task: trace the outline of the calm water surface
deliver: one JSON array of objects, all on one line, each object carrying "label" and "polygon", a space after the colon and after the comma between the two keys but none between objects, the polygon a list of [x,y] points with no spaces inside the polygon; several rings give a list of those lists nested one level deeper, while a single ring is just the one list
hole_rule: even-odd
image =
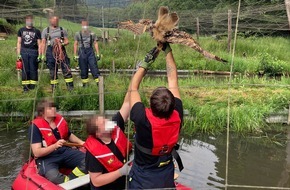
[{"label": "calm water surface", "polygon": [[[267,138],[246,137],[237,137],[231,136],[230,140],[229,159],[229,184],[236,185],[264,186],[273,187],[290,187],[290,144],[286,139],[279,141],[282,145],[275,143]],[[195,189],[224,189],[226,165],[226,135],[220,135],[218,136],[199,136],[188,139],[184,138],[181,142],[181,148],[180,152],[185,168],[179,175],[178,181]],[[18,130],[16,131],[4,131],[0,132],[0,190],[10,189],[11,184],[19,171],[22,165],[29,158],[29,144],[27,138],[27,130]]]}]

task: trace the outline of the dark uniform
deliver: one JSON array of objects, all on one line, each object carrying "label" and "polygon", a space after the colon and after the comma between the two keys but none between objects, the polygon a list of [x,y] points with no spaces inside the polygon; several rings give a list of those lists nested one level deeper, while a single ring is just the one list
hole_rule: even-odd
[{"label": "dark uniform", "polygon": [[[130,115],[131,120],[135,123],[136,136],[135,134],[134,162],[132,168],[129,175],[129,189],[143,189],[166,188],[175,188],[174,179],[174,165],[172,161],[173,159],[171,154],[167,154],[163,156],[157,156],[144,153],[139,147],[143,147],[149,150],[153,149],[152,127],[148,118],[147,117],[144,104],[138,101],[132,108]],[[175,109],[178,113],[180,119],[182,124],[183,113],[183,109],[182,102],[179,98],[175,98],[175,102],[176,104]]]},{"label": "dark uniform", "polygon": [[26,28],[28,27],[24,27],[18,30],[18,37],[21,37],[21,47],[20,52],[23,63],[22,74],[22,83],[24,91],[28,91],[30,89],[34,89],[36,84],[38,80],[38,64],[37,60],[38,54],[38,45],[37,40],[41,39],[41,34],[39,30],[33,27],[30,29]]},{"label": "dark uniform", "polygon": [[55,55],[53,52],[54,39],[58,38],[62,40],[68,37],[67,31],[60,27],[53,29],[50,27],[46,27],[42,32],[42,36],[41,34],[42,39],[46,39],[47,46],[46,55],[47,67],[49,68],[50,72],[51,83],[53,90],[58,83],[58,78],[57,74],[58,70],[58,64],[61,66],[62,72],[66,83],[69,90],[73,90],[73,79],[72,74],[70,68],[70,59],[69,59],[64,46],[62,46],[62,50],[64,53],[65,57],[64,61],[60,62],[59,62],[54,58],[59,55]]},{"label": "dark uniform", "polygon": [[98,76],[99,78],[99,71],[96,58],[95,55],[93,46],[96,41],[98,40],[95,34],[90,32],[91,31],[85,32],[80,32],[76,33],[75,37],[75,41],[78,41],[79,50],[78,51],[79,60],[79,65],[81,72],[81,77],[83,85],[84,87],[89,81],[88,74],[89,68],[95,81],[98,83],[99,81]]}]

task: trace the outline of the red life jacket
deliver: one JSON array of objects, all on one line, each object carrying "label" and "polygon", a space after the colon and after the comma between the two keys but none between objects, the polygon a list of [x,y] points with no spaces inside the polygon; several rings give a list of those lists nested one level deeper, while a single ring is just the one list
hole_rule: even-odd
[{"label": "red life jacket", "polygon": [[154,116],[151,109],[146,108],[145,111],[146,111],[146,115],[151,125],[152,135],[153,144],[153,148],[151,150],[144,147],[143,147],[137,143],[137,148],[138,148],[143,152],[147,154],[158,156],[160,156],[171,153],[172,150],[178,141],[179,134],[181,122],[181,120],[177,111],[175,109],[169,119],[159,118]]},{"label": "red life jacket", "polygon": [[[40,131],[45,142],[45,145],[43,142],[43,146],[49,146],[57,142],[58,139],[55,137],[49,124],[45,119],[41,117],[38,117],[31,122],[36,125]],[[57,127],[61,138],[65,140],[69,139],[68,138],[68,133],[69,129],[67,123],[63,117],[61,115],[57,114],[54,121],[56,126]]]},{"label": "red life jacket", "polygon": [[[121,162],[113,153],[107,146],[106,144],[103,144],[98,140],[94,137],[90,135],[87,139],[84,145],[85,147],[106,169],[109,172],[115,171],[120,168],[124,165],[124,162]],[[126,137],[122,130],[118,127],[116,126],[112,133],[111,137],[114,142],[124,158],[126,158],[127,152],[128,152],[132,150],[132,145]],[[129,148],[129,151],[128,150],[127,148]],[[129,147],[128,145],[129,142]]]}]

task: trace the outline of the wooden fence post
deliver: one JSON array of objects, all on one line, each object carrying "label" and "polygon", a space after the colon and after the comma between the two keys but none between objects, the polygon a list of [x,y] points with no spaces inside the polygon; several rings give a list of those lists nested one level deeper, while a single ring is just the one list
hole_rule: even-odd
[{"label": "wooden fence post", "polygon": [[112,71],[114,74],[116,70],[115,67],[115,61],[113,59],[112,64]]},{"label": "wooden fence post", "polygon": [[232,11],[230,10],[228,10],[228,44],[227,49],[230,54],[231,51],[231,46],[232,32]]},{"label": "wooden fence post", "polygon": [[99,76],[99,111],[101,115],[104,114],[104,80],[103,76]]},{"label": "wooden fence post", "polygon": [[196,28],[197,31],[196,32],[197,40],[199,40],[200,30],[199,18],[197,16],[196,21],[196,26],[197,30]]},{"label": "wooden fence post", "polygon": [[290,105],[289,103],[288,114],[288,118],[287,125],[290,125]]}]

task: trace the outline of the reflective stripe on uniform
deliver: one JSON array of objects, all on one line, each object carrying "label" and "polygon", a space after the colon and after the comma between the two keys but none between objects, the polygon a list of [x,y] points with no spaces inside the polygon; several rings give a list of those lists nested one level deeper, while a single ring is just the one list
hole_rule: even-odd
[{"label": "reflective stripe on uniform", "polygon": [[51,80],[50,83],[51,85],[58,84],[58,80]]},{"label": "reflective stripe on uniform", "polygon": [[33,80],[30,80],[30,84],[35,84],[33,85],[37,84],[37,81]]},{"label": "reflective stripe on uniform", "polygon": [[22,81],[22,85],[29,85],[30,83],[30,81]]},{"label": "reflective stripe on uniform", "polygon": [[69,78],[65,79],[65,82],[68,83],[73,82],[73,78]]},{"label": "reflective stripe on uniform", "polygon": [[58,128],[64,119],[63,116],[57,125],[56,128]]},{"label": "reflective stripe on uniform", "polygon": [[116,139],[115,137],[114,143],[117,144],[119,137],[120,132],[120,128],[118,126],[117,130],[116,134],[117,132],[116,137]]},{"label": "reflective stripe on uniform", "polygon": [[73,173],[76,177],[80,177],[85,175],[85,173],[84,173],[77,167],[72,171],[72,175]]},{"label": "reflective stripe on uniform", "polygon": [[95,81],[96,82],[98,83],[99,82],[99,78],[96,78]]},{"label": "reflective stripe on uniform", "polygon": [[89,81],[88,77],[87,79],[82,79],[82,83],[88,83]]},{"label": "reflective stripe on uniform", "polygon": [[95,158],[98,158],[96,159],[101,158],[108,157],[109,156],[113,156],[115,154],[111,153],[107,153],[109,154],[98,155],[100,156],[95,156]]}]

